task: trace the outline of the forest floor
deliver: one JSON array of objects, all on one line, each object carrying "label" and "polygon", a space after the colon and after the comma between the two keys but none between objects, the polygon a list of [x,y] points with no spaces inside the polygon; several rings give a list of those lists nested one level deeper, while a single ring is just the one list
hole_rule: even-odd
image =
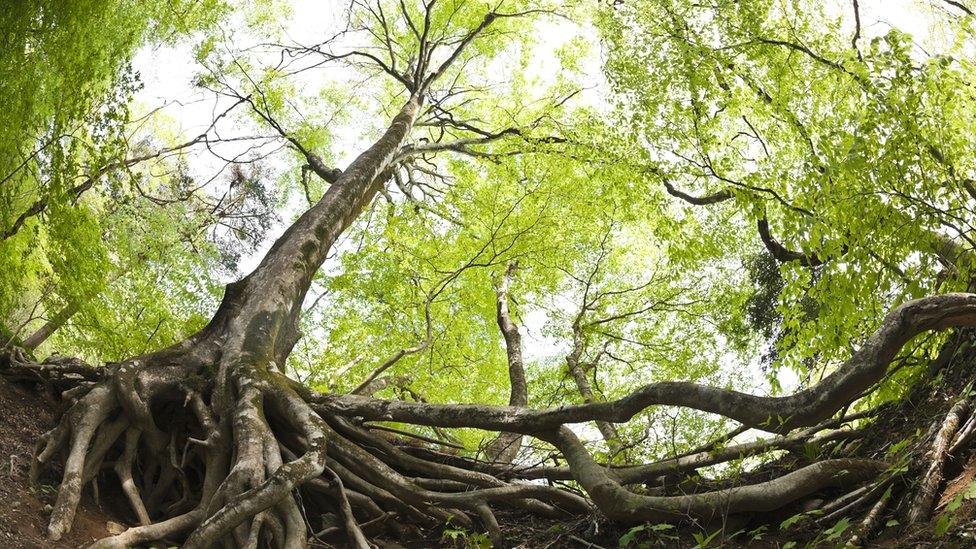
[{"label": "forest floor", "polygon": [[[38,487],[29,487],[28,472],[32,451],[37,439],[54,424],[59,406],[53,398],[37,392],[28,386],[12,384],[0,378],[0,548],[20,549],[46,547],[80,548],[131,523],[132,518],[116,486],[106,482],[97,503],[88,490],[79,507],[71,533],[56,543],[45,538],[48,517],[56,492],[52,485],[60,475],[54,470],[41,478]],[[809,499],[771,513],[746,519],[732,517],[726,523],[676,528],[650,525],[632,533],[632,548],[748,547],[769,548],[837,547],[844,535],[829,541],[824,533],[833,525],[797,522],[785,530],[779,526],[802,512],[816,507],[818,501]],[[936,548],[976,547],[976,447],[971,447],[947,465],[945,487],[929,522],[907,528],[899,522],[905,502],[898,493],[869,546],[889,548],[915,547]],[[976,372],[976,344],[964,348],[933,382],[883,409],[858,447],[849,451],[859,457],[883,459],[891,446],[926,432],[932,424],[941,420]],[[563,548],[606,549],[622,547],[621,540],[632,529],[591,516],[562,522],[499,509],[497,518],[512,547],[527,549],[556,549]],[[411,541],[387,541],[386,548],[488,547],[486,539],[449,527],[443,531],[428,531]],[[735,479],[735,483],[763,481],[810,462],[802,453],[789,453]],[[921,479],[923,462],[915,461],[904,478]],[[727,487],[729,481],[699,483],[698,491]],[[844,492],[843,488],[817,496],[826,502]],[[341,547],[313,541],[312,547]],[[850,517],[852,527],[861,518],[857,512]],[[703,544],[699,541],[716,531],[722,531]]]}]

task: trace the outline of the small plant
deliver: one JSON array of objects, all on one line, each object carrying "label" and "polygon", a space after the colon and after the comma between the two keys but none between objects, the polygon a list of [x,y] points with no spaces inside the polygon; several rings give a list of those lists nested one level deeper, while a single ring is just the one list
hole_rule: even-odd
[{"label": "small plant", "polygon": [[823,513],[818,509],[816,509],[811,511],[803,512],[793,515],[781,522],[779,529],[781,530],[785,530],[797,523],[808,518],[818,515]]},{"label": "small plant", "polygon": [[850,519],[845,517],[841,519],[825,532],[826,536],[825,541],[832,541],[838,539],[850,526]]},{"label": "small plant", "polygon": [[946,534],[956,520],[956,512],[962,505],[965,500],[976,499],[976,481],[973,481],[967,488],[957,493],[946,505],[944,513],[938,519],[934,527],[934,533],[938,538]]},{"label": "small plant", "polygon": [[704,549],[710,545],[710,543],[723,531],[720,529],[716,529],[712,534],[706,535],[704,531],[702,532],[696,532],[692,534],[697,544],[694,549]]},{"label": "small plant", "polygon": [[448,526],[442,533],[442,540],[446,540],[450,541],[451,545],[457,547],[463,547],[466,549],[492,549],[492,544],[490,539],[485,533],[475,532],[470,532],[464,528]]},{"label": "small plant", "polygon": [[767,533],[768,527],[763,525],[753,530],[748,532],[751,541],[760,541],[764,536]]},{"label": "small plant", "polygon": [[626,532],[618,541],[618,547],[623,548],[634,547],[638,549],[645,549],[651,547],[651,541],[637,541],[638,534],[645,532],[651,535],[661,541],[671,541],[679,539],[676,535],[665,533],[668,531],[674,529],[673,525],[666,523],[660,523],[658,524],[645,524],[633,527]]}]

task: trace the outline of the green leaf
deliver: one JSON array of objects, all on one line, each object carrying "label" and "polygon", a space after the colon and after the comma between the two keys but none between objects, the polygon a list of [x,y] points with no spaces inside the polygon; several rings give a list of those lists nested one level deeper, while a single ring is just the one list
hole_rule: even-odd
[{"label": "green leaf", "polygon": [[825,532],[827,541],[831,541],[837,539],[847,530],[850,525],[850,520],[846,517],[841,519]]}]

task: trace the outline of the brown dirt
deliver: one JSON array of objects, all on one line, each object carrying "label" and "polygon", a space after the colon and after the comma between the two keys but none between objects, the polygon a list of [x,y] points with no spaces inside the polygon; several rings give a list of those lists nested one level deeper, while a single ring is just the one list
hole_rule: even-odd
[{"label": "brown dirt", "polygon": [[960,474],[953,479],[947,482],[946,487],[935,509],[937,513],[943,510],[956,496],[960,492],[968,488],[976,478],[976,456],[973,456],[965,466]]},{"label": "brown dirt", "polygon": [[42,480],[37,488],[28,485],[28,470],[35,441],[53,425],[57,406],[26,387],[15,385],[0,379],[0,546],[5,549],[50,548],[76,548],[88,546],[95,540],[109,535],[106,524],[110,521],[120,522],[86,497],[79,507],[72,531],[62,540],[55,542],[46,539],[45,535],[50,506],[54,502],[55,491]]}]

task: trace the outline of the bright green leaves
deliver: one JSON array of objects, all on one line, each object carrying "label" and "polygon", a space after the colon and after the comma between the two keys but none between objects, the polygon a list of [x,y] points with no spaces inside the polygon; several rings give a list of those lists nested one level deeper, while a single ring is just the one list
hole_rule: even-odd
[{"label": "bright green leaves", "polygon": [[[161,339],[140,336],[154,331],[168,342],[185,329],[184,319],[201,311],[185,304],[205,302],[210,288],[175,305],[173,296],[190,287],[179,278],[184,273],[167,254],[173,252],[174,226],[181,225],[184,233],[200,229],[184,214],[156,219],[157,227],[143,221],[161,213],[147,200],[133,205],[132,174],[119,173],[118,166],[123,159],[147,152],[134,146],[128,101],[141,84],[129,63],[137,48],[148,41],[169,42],[212,25],[225,12],[222,4],[213,0],[193,1],[131,2],[127,0],[87,0],[68,2],[23,1],[0,13],[0,104],[4,105],[0,127],[0,228],[4,233],[0,282],[3,292],[0,308],[3,324],[23,337],[64,310],[80,330],[58,329],[51,347],[96,361],[129,356],[154,347]],[[155,270],[159,278],[135,281]],[[148,315],[143,304],[159,313]]]},{"label": "bright green leaves", "polygon": [[[959,27],[938,55],[926,55],[901,31],[862,36],[855,51],[846,25],[811,2],[640,0],[610,7],[588,3],[501,2],[356,2],[314,41],[290,41],[291,9],[285,2],[261,2],[234,16],[222,35],[203,39],[192,54],[201,65],[198,87],[239,100],[248,118],[229,118],[243,134],[269,134],[287,148],[272,168],[238,165],[225,174],[233,223],[214,213],[212,197],[198,190],[191,159],[174,156],[155,166],[102,173],[100,167],[177,142],[160,115],[142,145],[133,145],[127,102],[140,84],[125,64],[138,44],[210,26],[225,10],[214,2],[133,3],[92,0],[68,5],[35,2],[5,19],[0,98],[9,98],[0,131],[4,184],[0,193],[0,229],[7,230],[38,198],[48,201],[43,214],[30,216],[19,234],[0,243],[0,308],[12,329],[32,329],[58,309],[76,303],[77,315],[48,345],[94,359],[119,358],[157,348],[200,326],[214,308],[221,281],[236,273],[274,223],[273,208],[290,218],[321,198],[331,184],[310,169],[316,158],[328,168],[343,168],[383,131],[418,77],[433,74],[494,10],[499,14],[425,93],[424,108],[385,188],[337,244],[312,289],[289,372],[323,390],[349,391],[394,357],[376,396],[447,402],[504,403],[509,395],[505,350],[497,325],[495,283],[512,262],[519,264],[509,299],[522,332],[531,406],[558,405],[583,401],[565,360],[575,347],[596,399],[619,397],[653,380],[694,380],[746,390],[756,389],[764,372],[775,391],[790,367],[801,384],[814,382],[862,341],[892,304],[923,294],[963,289],[970,270],[976,103],[971,87],[976,71]],[[651,457],[692,446],[702,435],[730,427],[703,414],[651,408],[619,431],[626,442],[644,440],[632,453]],[[776,262],[758,235],[762,225],[793,260]],[[473,452],[484,434],[466,430],[458,438]],[[911,360],[921,363],[940,340],[925,340]],[[719,198],[705,206],[683,202],[681,196]],[[922,374],[911,366],[896,373],[895,382]],[[35,19],[51,32],[38,39],[30,29]],[[897,395],[894,385],[876,393],[878,399]],[[91,176],[92,189],[75,192]]]},{"label": "bright green leaves", "polygon": [[[700,197],[725,189],[734,197],[723,204],[697,207],[683,222],[690,225],[709,219],[725,241],[737,241],[724,253],[748,257],[761,245],[754,228],[757,218],[767,218],[773,237],[791,250],[829,260],[813,271],[796,261],[782,265],[777,314],[769,314],[769,296],[753,298],[766,303],[764,317],[776,327],[760,327],[765,336],[775,331],[778,361],[795,368],[805,380],[816,381],[810,366],[823,367],[849,355],[850,345],[870,330],[890,304],[928,293],[961,288],[956,254],[945,250],[946,237],[963,246],[973,221],[964,182],[974,170],[972,133],[957,124],[971,125],[976,111],[972,93],[960,78],[972,72],[971,54],[950,45],[934,56],[918,50],[909,35],[896,29],[861,39],[856,53],[844,25],[823,15],[815,2],[719,2],[708,6],[675,0],[647,1],[622,5],[599,22],[611,51],[605,68],[615,90],[620,124],[632,132],[624,136],[660,176],[682,191]],[[735,314],[735,300],[720,306]]]}]

